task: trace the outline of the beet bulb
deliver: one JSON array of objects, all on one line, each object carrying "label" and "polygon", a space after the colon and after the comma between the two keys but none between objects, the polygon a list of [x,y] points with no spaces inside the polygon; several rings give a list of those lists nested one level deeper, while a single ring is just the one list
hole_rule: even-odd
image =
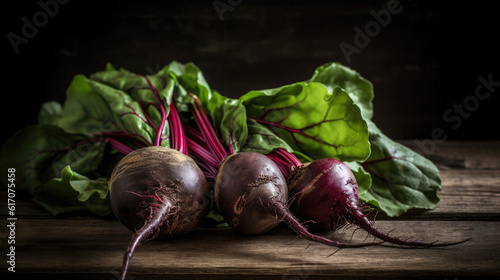
[{"label": "beet bulb", "polygon": [[465,242],[469,239],[452,242],[444,243],[433,242],[429,243],[416,240],[412,238],[395,237],[383,232],[371,222],[363,211],[367,207],[363,207],[359,202],[359,191],[356,179],[354,175],[348,166],[339,160],[330,158],[316,160],[312,162],[305,163],[295,168],[288,178],[287,182],[291,197],[293,197],[293,201],[290,207],[293,213],[301,220],[310,220],[314,222],[310,227],[318,230],[336,230],[348,224],[356,225],[365,230],[372,235],[384,241],[394,244],[412,247],[436,247],[453,245]]}]

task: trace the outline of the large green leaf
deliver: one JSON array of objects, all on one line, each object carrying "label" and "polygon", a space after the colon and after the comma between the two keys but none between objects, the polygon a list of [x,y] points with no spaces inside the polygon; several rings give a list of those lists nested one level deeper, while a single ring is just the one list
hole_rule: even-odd
[{"label": "large green leaf", "polygon": [[[107,70],[92,74],[88,82],[91,86],[109,105],[112,112],[121,118],[122,124],[119,128],[130,135],[138,138],[147,145],[153,145],[170,146],[170,129],[168,125],[165,121],[168,114],[176,84],[176,79],[168,73],[160,72],[155,75],[149,75],[145,76],[135,74],[123,69],[116,70],[110,66]],[[162,128],[161,135],[157,135],[160,128]]]},{"label": "large green leaf", "polygon": [[145,111],[149,108],[159,109],[159,106],[150,106],[153,105],[158,105],[159,99],[164,103],[170,104],[176,84],[176,78],[169,74],[168,67],[153,75],[142,75],[136,74],[125,69],[116,69],[109,64],[105,70],[91,74],[90,79],[109,86],[122,92],[130,96],[135,101],[139,102]]},{"label": "large green leaf", "polygon": [[[68,87],[65,100],[62,111],[57,123],[61,128],[70,133],[80,133],[92,137],[99,135],[104,138],[109,135],[118,134],[128,135],[140,141],[145,145],[149,145],[153,144],[158,133],[155,126],[161,124],[161,115],[156,111],[152,111],[152,106],[147,106],[149,114],[147,115],[140,102],[135,100],[125,92],[121,90],[95,80],[90,79],[82,75],[76,75]],[[162,139],[168,139],[168,127],[166,124],[162,135]],[[166,141],[161,144],[166,147],[170,144]],[[129,81],[125,77],[122,81]]]},{"label": "large green leaf", "polygon": [[[160,72],[168,72],[176,76],[179,84],[186,93],[190,93],[196,95],[200,100],[203,105],[209,112],[213,111],[214,107],[220,103],[209,102],[214,98],[214,93],[211,89],[206,80],[201,70],[195,64],[191,63],[187,63],[183,64],[177,61],[173,61],[166,67]],[[220,95],[217,97],[221,97]]]},{"label": "large green leaf", "polygon": [[[83,174],[97,170],[101,163],[104,155],[105,144],[96,139],[86,137],[80,134],[71,134],[67,133],[60,128],[52,125],[41,124],[26,127],[22,129],[7,141],[2,147],[0,151],[0,166],[4,171],[8,168],[15,168],[16,172],[16,192],[33,195],[36,189],[53,178],[58,177],[62,169],[68,165]],[[5,184],[6,176],[0,180]]]},{"label": "large green leaf", "polygon": [[374,96],[373,89],[373,85],[369,81],[365,79],[357,72],[349,68],[338,63],[331,62],[320,66],[315,71],[312,77],[309,81],[312,82],[319,82],[325,85],[331,93],[335,88],[340,87],[346,91],[350,96],[355,104],[360,108],[363,115],[366,119],[371,119],[373,115],[373,108],[372,101]]},{"label": "large green leaf", "polygon": [[368,121],[370,132],[370,140],[372,144],[372,152],[370,156],[366,161],[362,163],[364,169],[372,175],[372,184],[369,190],[360,195],[360,200],[375,206],[384,212],[389,216],[399,216],[411,209],[431,209],[435,208],[439,201],[438,192],[441,188],[441,181],[437,167],[429,160],[405,146],[390,139],[380,131],[373,122]]},{"label": "large green leaf", "polygon": [[113,113],[109,105],[106,101],[93,87],[89,79],[82,75],[76,75],[73,79],[68,88],[66,94],[66,99],[63,105],[62,111],[56,124],[69,133],[80,133],[91,137],[97,133],[120,131],[123,127],[122,120],[119,116]]},{"label": "large green leaf", "polygon": [[370,155],[370,149],[367,125],[361,114],[360,110],[345,91],[338,87],[331,92],[321,83],[311,82],[307,83],[298,83],[274,89],[249,92],[240,98],[247,110],[247,117],[265,125],[290,145],[292,149],[314,159],[330,157],[346,161],[363,161]]}]

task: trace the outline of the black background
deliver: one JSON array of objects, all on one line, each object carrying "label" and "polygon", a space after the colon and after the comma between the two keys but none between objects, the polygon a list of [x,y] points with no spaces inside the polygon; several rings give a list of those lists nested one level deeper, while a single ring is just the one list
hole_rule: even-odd
[{"label": "black background", "polygon": [[[238,3],[232,10],[224,11],[222,21],[211,1],[70,1],[66,4],[58,4],[58,11],[40,26],[26,44],[20,44],[16,54],[7,34],[22,35],[23,17],[33,23],[33,16],[43,10],[38,1],[10,1],[3,4],[4,51],[2,109],[3,130],[2,141],[24,126],[35,123],[40,103],[51,100],[64,101],[65,90],[75,74],[89,74],[104,69],[106,62],[142,74],[147,74],[175,60],[185,63],[193,62],[200,67],[211,87],[228,96],[236,97],[254,89],[270,88],[308,79],[316,67],[330,61],[336,61],[356,70],[374,84],[374,122],[390,137],[396,139],[428,139],[436,129],[440,129],[449,140],[498,140],[498,112],[500,85],[484,100],[473,103],[479,75],[500,82],[498,28],[495,7],[480,1],[459,5],[455,0],[444,3],[432,1],[400,1],[400,13],[392,14],[387,26],[381,27],[365,46],[347,60],[340,47],[342,42],[355,46],[356,26],[362,30],[375,19],[371,13],[386,10],[389,1],[357,1],[353,3],[333,1],[234,1],[220,0],[220,3]],[[454,121],[446,121],[442,114],[465,102],[478,107],[461,116],[453,112]],[[58,3],[53,0],[42,0],[43,3]]]}]

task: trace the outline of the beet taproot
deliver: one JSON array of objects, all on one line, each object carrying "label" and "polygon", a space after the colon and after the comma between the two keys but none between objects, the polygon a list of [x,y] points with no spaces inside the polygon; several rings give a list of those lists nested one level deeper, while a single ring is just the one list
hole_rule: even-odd
[{"label": "beet taproot", "polygon": [[208,183],[200,169],[191,158],[173,149],[157,146],[150,146],[133,151],[127,155],[115,166],[110,179],[110,201],[114,215],[129,229],[134,232],[129,246],[124,256],[122,278],[124,279],[131,259],[137,245],[142,241],[161,237],[170,238],[190,233],[196,229],[207,214],[210,206]]}]

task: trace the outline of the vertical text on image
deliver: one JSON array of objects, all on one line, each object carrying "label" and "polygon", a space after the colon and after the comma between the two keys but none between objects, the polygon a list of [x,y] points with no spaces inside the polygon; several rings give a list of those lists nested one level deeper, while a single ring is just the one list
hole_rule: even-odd
[{"label": "vertical text on image", "polygon": [[7,261],[9,265],[8,270],[11,272],[15,272],[16,258],[16,222],[17,220],[15,212],[16,211],[15,207],[16,207],[15,203],[16,195],[15,189],[16,185],[15,183],[16,177],[15,168],[7,168],[7,182],[8,180],[7,189],[7,201],[8,215],[7,219],[8,239],[7,243],[11,246],[8,246]]}]

